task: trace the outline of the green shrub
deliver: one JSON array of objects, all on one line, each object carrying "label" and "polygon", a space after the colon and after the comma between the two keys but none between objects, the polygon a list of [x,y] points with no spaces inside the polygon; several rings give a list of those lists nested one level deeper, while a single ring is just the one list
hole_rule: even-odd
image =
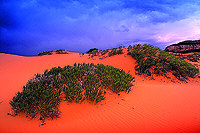
[{"label": "green shrub", "polygon": [[123,50],[121,45],[118,49],[116,48],[112,48],[109,53],[109,49],[103,50],[99,50],[95,48],[94,49],[90,49],[87,53],[88,53],[90,57],[90,54],[92,59],[94,56],[99,56],[101,53],[102,56],[106,54],[107,52],[109,57],[115,55],[119,54],[123,54]]},{"label": "green shrub", "polygon": [[64,49],[57,49],[59,50],[55,50],[56,54],[68,54],[68,51]]},{"label": "green shrub", "polygon": [[109,50],[102,50],[101,53],[101,55],[105,55],[108,51]]},{"label": "green shrub", "polygon": [[199,59],[200,61],[199,55],[195,53],[192,55],[187,55],[186,59],[187,59],[193,62],[198,62]]},{"label": "green shrub", "polygon": [[22,112],[31,117],[31,119],[36,117],[37,114],[39,114],[41,121],[42,119],[43,123],[46,117],[51,117],[52,119],[59,116],[61,114],[60,113],[57,107],[60,103],[61,102],[61,98],[60,96],[61,90],[57,88],[57,89],[54,88],[50,80],[44,76],[41,76],[29,81],[28,82],[23,88],[23,91],[16,94],[10,102],[10,106],[11,105],[13,110],[17,113]]},{"label": "green shrub", "polygon": [[89,50],[86,52],[88,54],[93,52],[94,51],[98,51],[98,49],[97,48],[93,48]]},{"label": "green shrub", "polygon": [[136,67],[136,71],[140,74],[145,73],[146,75],[146,72],[150,73],[150,75],[154,74],[158,74],[165,75],[166,72],[171,71],[172,71],[175,76],[180,79],[182,77],[186,79],[189,77],[194,77],[199,71],[196,67],[189,63],[179,58],[178,58],[174,55],[168,53],[162,50],[151,45],[144,44],[143,46],[139,44],[136,45],[127,47],[130,55],[137,60],[138,64]]},{"label": "green shrub", "polygon": [[38,53],[38,56],[47,55],[52,55],[53,51],[45,51]]},{"label": "green shrub", "polygon": [[108,54],[109,57],[115,55],[119,54],[123,54],[123,50],[122,47],[119,47],[119,49],[115,48],[111,49],[111,50]]},{"label": "green shrub", "polygon": [[[52,53],[53,55],[53,50],[49,51],[45,51],[38,53],[38,56],[47,55],[52,55]],[[58,49],[60,50],[55,50],[54,52],[57,54],[68,54],[68,51],[64,49]]]},{"label": "green shrub", "polygon": [[[28,116],[32,118],[39,116],[40,119],[44,124],[45,118],[51,117],[52,119],[60,116],[60,112],[57,107],[63,99],[70,102],[74,101],[77,102],[81,102],[86,99],[91,102],[97,103],[105,99],[106,89],[110,89],[115,93],[123,92],[128,92],[131,90],[132,82],[134,82],[134,77],[126,73],[122,70],[115,68],[111,66],[105,66],[101,64],[94,65],[93,63],[89,64],[76,64],[76,63],[72,66],[66,66],[63,68],[59,67],[55,67],[49,70],[45,70],[43,74],[36,74],[34,78],[28,81],[26,85],[23,87],[23,91],[16,94],[10,102],[10,104],[15,113],[23,112]],[[62,95],[60,94],[64,94],[64,98]]]}]

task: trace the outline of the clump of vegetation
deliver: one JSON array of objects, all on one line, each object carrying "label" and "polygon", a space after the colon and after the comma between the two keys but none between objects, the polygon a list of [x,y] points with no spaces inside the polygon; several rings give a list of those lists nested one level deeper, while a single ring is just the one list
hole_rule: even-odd
[{"label": "clump of vegetation", "polygon": [[53,51],[45,51],[38,53],[38,56],[47,55],[52,55]]},{"label": "clump of vegetation", "polygon": [[192,53],[188,53],[190,54],[186,53],[188,54],[180,53],[171,53],[173,54],[177,57],[181,59],[186,59],[193,62],[198,62],[199,59],[200,61],[200,53],[196,52]]},{"label": "clump of vegetation", "polygon": [[198,62],[199,59],[200,61],[200,54],[198,54],[194,53],[194,54],[187,55],[186,59],[187,59],[193,62]]},{"label": "clump of vegetation", "polygon": [[183,80],[187,79],[189,77],[194,77],[199,71],[196,67],[189,63],[179,58],[172,54],[170,54],[162,50],[151,45],[148,45],[144,44],[143,46],[139,44],[136,45],[128,47],[129,54],[134,58],[136,59],[138,64],[135,68],[139,75],[140,74],[144,73],[148,76],[152,76],[152,74],[158,74],[165,75],[166,77],[166,73],[169,71],[173,72],[173,73],[178,79]]},{"label": "clump of vegetation", "polygon": [[45,70],[44,74],[37,74],[30,80],[27,83],[23,88],[23,91],[16,94],[10,102],[10,104],[15,114],[17,114],[21,112],[25,114],[32,119],[38,116],[40,120],[44,123],[46,118],[50,118],[52,119],[56,118],[60,116],[60,112],[58,106],[62,100],[66,100],[70,102],[74,101],[77,102],[83,102],[85,99],[93,103],[97,103],[105,99],[105,94],[107,89],[111,90],[115,93],[123,92],[129,92],[134,81],[134,77],[120,69],[109,66],[105,66],[101,64],[94,65],[93,63],[89,64],[76,64],[75,62],[74,66],[66,66],[63,68],[59,67],[55,67],[49,70]]},{"label": "clump of vegetation", "polygon": [[119,49],[115,48],[111,49],[111,50],[108,54],[108,56],[111,56],[119,54],[123,54],[123,50],[121,46],[120,45]]},{"label": "clump of vegetation", "polygon": [[98,51],[98,49],[97,48],[93,48],[89,50],[86,52],[88,54],[93,52],[94,51]]},{"label": "clump of vegetation", "polygon": [[60,50],[56,50],[52,51],[54,50],[49,51],[45,51],[38,53],[38,56],[47,55],[52,55],[54,51],[56,54],[68,54],[68,51],[64,49],[58,49]]},{"label": "clump of vegetation", "polygon": [[60,50],[55,50],[56,54],[68,54],[68,51],[64,49],[58,49]]},{"label": "clump of vegetation", "polygon": [[101,55],[106,55],[104,54],[108,53],[109,49],[105,49],[107,50],[102,50],[100,51]]},{"label": "clump of vegetation", "polygon": [[98,55],[103,56],[104,56],[107,52],[109,57],[115,55],[119,54],[123,54],[123,50],[121,45],[119,48],[112,48],[111,50],[109,49],[103,50],[99,50],[95,48],[94,49],[90,49],[87,53],[90,55],[88,56],[91,56],[92,59],[94,56],[100,56]]}]

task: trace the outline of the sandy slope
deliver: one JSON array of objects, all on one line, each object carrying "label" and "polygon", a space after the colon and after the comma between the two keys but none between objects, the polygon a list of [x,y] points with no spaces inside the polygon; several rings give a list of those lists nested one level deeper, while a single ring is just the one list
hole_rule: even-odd
[{"label": "sandy slope", "polygon": [[[87,55],[81,56],[77,53],[72,53],[64,55],[53,55],[38,57],[24,57],[0,53],[0,133],[10,132],[43,132],[97,132],[155,132],[200,132],[200,79],[192,79],[187,83],[172,83],[169,79],[165,79],[161,77],[156,77],[156,80],[149,80],[139,76],[135,75],[134,67],[135,65],[135,61],[131,56],[119,55],[103,59],[88,59]],[[10,110],[9,100],[11,100],[15,93],[22,90],[22,86],[36,73],[42,73],[45,69],[49,69],[55,66],[73,65],[76,61],[78,63],[87,62],[102,63],[106,65],[111,65],[115,67],[123,69],[127,72],[130,70],[130,74],[134,75],[136,81],[132,91],[128,94],[121,93],[119,97],[116,94],[108,93],[105,100],[95,105],[90,104],[87,102],[80,104],[74,103],[62,102],[59,107],[62,113],[60,118],[56,120],[47,120],[45,126],[39,126],[40,122],[36,119],[32,120],[28,120],[24,115],[21,115],[14,117],[6,115]]]}]

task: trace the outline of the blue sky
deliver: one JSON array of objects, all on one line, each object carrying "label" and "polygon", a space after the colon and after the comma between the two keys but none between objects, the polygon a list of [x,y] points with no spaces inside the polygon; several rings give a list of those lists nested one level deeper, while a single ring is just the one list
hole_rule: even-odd
[{"label": "blue sky", "polygon": [[145,43],[154,45],[163,49],[168,45],[174,43],[184,40],[193,40],[200,39],[200,2],[197,0],[119,0],[0,0],[0,51],[5,52],[22,55],[37,55],[37,53],[46,50],[50,50],[63,48],[72,51],[85,52],[91,48],[97,47],[95,48],[103,49],[117,47],[121,45],[126,46],[130,44]]}]

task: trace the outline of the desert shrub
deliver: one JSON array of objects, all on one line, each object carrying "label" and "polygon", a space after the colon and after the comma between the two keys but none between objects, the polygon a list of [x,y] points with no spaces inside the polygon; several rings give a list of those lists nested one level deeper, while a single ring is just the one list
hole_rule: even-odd
[{"label": "desert shrub", "polygon": [[39,118],[43,123],[47,117],[54,118],[59,117],[60,113],[58,106],[62,100],[62,99],[66,100],[70,102],[74,101],[77,102],[82,102],[86,99],[91,102],[97,103],[105,99],[106,89],[110,89],[115,93],[123,92],[128,92],[131,90],[132,82],[134,82],[134,78],[129,74],[125,73],[123,70],[115,68],[111,66],[105,66],[101,64],[94,65],[93,63],[89,64],[76,64],[76,63],[72,66],[66,66],[62,68],[60,67],[55,67],[49,70],[45,70],[43,74],[37,74],[30,80],[27,83],[23,88],[23,91],[16,94],[10,102],[10,104],[15,113],[23,112],[28,116],[32,118],[39,116]]},{"label": "desert shrub", "polygon": [[50,55],[54,52],[52,51],[44,51],[39,53],[38,52],[38,56],[46,55]]},{"label": "desert shrub", "polygon": [[52,119],[59,116],[61,114],[60,113],[57,107],[60,103],[61,102],[61,98],[60,96],[61,90],[57,89],[54,88],[49,77],[44,76],[40,76],[29,81],[28,82],[23,88],[23,91],[16,94],[10,102],[10,104],[15,112],[16,113],[22,112],[31,117],[31,119],[36,117],[37,113],[39,116],[41,121],[42,119],[43,123],[45,119],[47,117],[53,118]]},{"label": "desert shrub", "polygon": [[193,77],[200,71],[191,64],[179,58],[178,58],[174,55],[168,53],[162,50],[151,45],[144,44],[143,46],[139,44],[136,45],[128,47],[129,54],[134,58],[137,60],[138,65],[136,67],[136,72],[137,70],[138,74],[142,74],[143,73],[148,75],[157,74],[165,75],[166,72],[171,71],[172,71],[175,76],[180,79],[181,77],[185,77],[183,78],[187,79],[187,77]]},{"label": "desert shrub", "polygon": [[186,59],[187,59],[193,62],[198,62],[199,58],[199,55],[195,53],[194,54],[188,55],[187,55]]},{"label": "desert shrub", "polygon": [[68,54],[68,51],[64,49],[60,49],[58,50],[52,51],[54,50],[49,51],[45,51],[38,53],[38,56],[47,55],[52,55],[54,51],[56,54]]},{"label": "desert shrub", "polygon": [[96,56],[102,55],[102,56],[106,54],[107,52],[109,57],[115,55],[119,54],[123,54],[123,50],[121,45],[119,48],[112,48],[111,50],[109,49],[103,50],[99,50],[95,48],[94,49],[90,49],[87,53],[90,55],[88,56],[91,56],[92,59],[95,55]]},{"label": "desert shrub", "polygon": [[68,54],[68,51],[64,49],[57,49],[59,50],[55,50],[56,54]]},{"label": "desert shrub", "polygon": [[115,55],[124,53],[123,52],[123,50],[121,46],[120,45],[119,49],[115,48],[112,48],[110,52],[108,54],[109,57]]},{"label": "desert shrub", "polygon": [[103,50],[101,51],[101,55],[104,55],[110,50],[106,49],[108,50]]},{"label": "desert shrub", "polygon": [[100,55],[99,54],[99,50],[95,48],[93,49],[91,49],[85,53],[89,54],[90,57],[90,54],[92,59],[94,56]]},{"label": "desert shrub", "polygon": [[97,48],[93,48],[89,50],[86,52],[88,54],[93,52],[94,51],[98,51],[98,49]]}]

